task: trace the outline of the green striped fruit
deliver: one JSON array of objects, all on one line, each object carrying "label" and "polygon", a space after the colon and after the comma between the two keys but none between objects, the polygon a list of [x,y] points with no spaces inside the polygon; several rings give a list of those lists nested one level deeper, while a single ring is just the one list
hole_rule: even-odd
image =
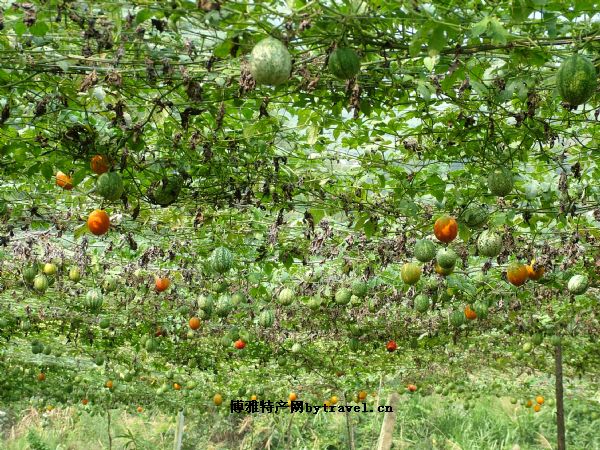
[{"label": "green striped fruit", "polygon": [[102,288],[106,293],[113,292],[117,289],[117,280],[115,277],[108,275],[103,281]]},{"label": "green striped fruit", "polygon": [[593,94],[596,89],[597,83],[597,73],[594,64],[586,57],[582,55],[574,55],[565,59],[562,63],[556,75],[556,83],[558,92],[564,101],[572,106],[577,106],[586,102]]},{"label": "green striped fruit", "polygon": [[289,305],[293,302],[295,295],[293,290],[289,288],[285,288],[280,291],[280,292],[278,296],[279,303],[285,306]]},{"label": "green striped fruit", "polygon": [[212,270],[219,274],[223,274],[229,271],[233,264],[233,255],[227,248],[223,247],[219,247],[214,249],[211,256],[211,266]]},{"label": "green striped fruit", "polygon": [[360,72],[360,60],[355,51],[349,48],[338,48],[329,55],[328,66],[329,70],[336,78],[346,80],[354,77]]},{"label": "green striped fruit", "polygon": [[414,302],[414,309],[420,313],[424,313],[428,310],[430,306],[430,302],[429,298],[425,295],[424,294],[420,294],[415,297]]},{"label": "green striped fruit", "polygon": [[250,72],[257,84],[271,85],[275,86],[283,83],[289,79],[292,67],[290,54],[285,45],[280,41],[272,37],[267,37],[256,44],[253,49],[250,56]]},{"label": "green striped fruit", "polygon": [[473,306],[473,312],[474,310],[478,319],[486,319],[488,315],[488,311],[489,309],[487,303],[482,301],[476,301]]},{"label": "green striped fruit", "polygon": [[367,283],[361,280],[355,280],[352,284],[351,291],[352,289],[352,294],[356,296],[356,297],[363,298],[367,295],[368,290],[368,286]]},{"label": "green striped fruit", "polygon": [[212,313],[214,304],[214,301],[212,295],[206,296],[201,295],[198,299],[197,301],[198,305],[198,308],[205,312],[209,317],[211,313]]},{"label": "green striped fruit", "polygon": [[108,201],[115,201],[122,197],[124,190],[123,182],[120,174],[116,172],[106,172],[98,177],[95,192]]},{"label": "green striped fruit", "polygon": [[274,315],[273,311],[269,310],[263,310],[260,315],[259,318],[259,325],[265,328],[269,328],[273,325],[274,321]]},{"label": "green striped fruit", "polygon": [[579,295],[583,294],[587,291],[589,282],[587,276],[578,274],[571,277],[569,281],[567,286],[569,291],[570,292],[575,295]]},{"label": "green striped fruit", "polygon": [[44,274],[40,274],[36,276],[35,277],[33,281],[33,287],[36,291],[40,293],[44,293],[48,288],[49,284],[48,278]]},{"label": "green striped fruit", "polygon": [[240,304],[245,302],[245,296],[240,292],[235,292],[231,297],[231,302],[233,307],[240,305]]},{"label": "green striped fruit", "polygon": [[103,295],[99,289],[92,289],[87,292],[84,302],[85,308],[92,312],[97,312],[102,307],[103,301]]},{"label": "green striped fruit", "polygon": [[420,239],[422,240],[417,241],[414,248],[414,255],[417,260],[421,262],[429,262],[435,257],[436,253],[436,246],[432,241],[424,239]]},{"label": "green striped fruit", "polygon": [[38,273],[38,271],[37,267],[28,267],[23,270],[23,279],[27,285],[33,285],[34,280],[36,277]]},{"label": "green striped fruit", "polygon": [[231,302],[231,297],[227,294],[222,294],[218,299],[216,305],[216,314],[220,317],[226,317],[229,313],[232,307]]},{"label": "green striped fruit", "polygon": [[439,266],[443,269],[453,269],[456,263],[458,256],[455,251],[450,248],[441,248],[436,255],[436,261]]},{"label": "green striped fruit", "polygon": [[336,291],[335,296],[335,301],[337,304],[344,305],[348,304],[351,298],[352,294],[352,293],[349,289],[345,288],[341,288]]},{"label": "green striped fruit", "polygon": [[460,310],[456,310],[451,313],[450,318],[450,322],[453,327],[459,327],[465,323],[466,323],[466,318],[464,312]]},{"label": "green striped fruit", "polygon": [[507,195],[512,191],[513,187],[513,178],[512,174],[509,170],[505,169],[496,169],[489,174],[487,179],[488,187],[491,193],[496,196],[503,197]]},{"label": "green striped fruit", "polygon": [[164,207],[168,206],[176,202],[181,191],[184,181],[183,177],[179,173],[175,173],[164,177],[160,180],[153,182],[149,187],[147,191],[147,196],[151,203]]},{"label": "green striped fruit", "polygon": [[476,228],[484,224],[487,220],[489,216],[489,212],[486,207],[482,206],[469,206],[463,213],[462,217],[462,221],[470,228]]},{"label": "green striped fruit", "polygon": [[480,235],[477,241],[477,245],[480,255],[488,257],[495,257],[499,255],[502,249],[502,237],[496,233],[488,230],[484,230]]}]

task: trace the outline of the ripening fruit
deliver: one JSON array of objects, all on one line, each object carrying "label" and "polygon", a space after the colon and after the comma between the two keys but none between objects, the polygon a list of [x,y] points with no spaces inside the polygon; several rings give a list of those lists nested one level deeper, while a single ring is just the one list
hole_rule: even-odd
[{"label": "ripening fruit", "polygon": [[83,398],[81,402],[83,406],[87,405],[89,402],[89,400],[85,398],[84,399]]},{"label": "ripening fruit", "polygon": [[528,271],[526,266],[517,262],[512,262],[507,269],[507,278],[509,282],[515,286],[521,286],[527,281],[528,277]]},{"label": "ripening fruit", "polygon": [[533,403],[532,400],[527,400],[525,406],[528,408],[532,407]]},{"label": "ripening fruit", "polygon": [[290,393],[288,397],[290,401],[294,401],[297,400],[297,394],[293,392],[291,393]]},{"label": "ripening fruit", "polygon": [[413,262],[409,262],[411,263],[406,263],[402,266],[401,271],[401,278],[403,282],[409,285],[413,285],[417,283],[421,276],[422,270],[420,264]]},{"label": "ripening fruit", "polygon": [[535,269],[536,265],[535,264],[535,259],[533,259],[530,264],[526,266],[528,274],[529,279],[536,281],[540,279],[543,276],[545,272],[545,268],[542,266],[537,267],[537,269]]},{"label": "ripening fruit", "polygon": [[464,313],[467,320],[473,320],[477,318],[477,316],[476,312],[472,309],[471,309],[470,305],[467,305],[464,310]]},{"label": "ripening fruit", "polygon": [[97,236],[103,235],[109,230],[110,224],[110,219],[107,213],[103,210],[94,210],[89,216],[87,221],[87,225],[90,232]]},{"label": "ripening fruit", "polygon": [[543,405],[544,403],[544,397],[542,396],[538,396],[536,397],[536,401],[539,405]]},{"label": "ripening fruit", "polygon": [[189,325],[192,330],[198,330],[200,327],[200,319],[197,317],[192,317],[189,321]]},{"label": "ripening fruit", "polygon": [[360,390],[358,394],[358,399],[361,400],[365,400],[367,396],[367,392],[363,390]]},{"label": "ripening fruit", "polygon": [[68,274],[69,280],[76,282],[80,281],[81,277],[81,273],[79,268],[76,266],[72,267],[71,267]]},{"label": "ripening fruit", "polygon": [[222,404],[223,400],[222,395],[218,393],[216,394],[215,394],[213,398],[213,402],[216,406],[220,406]]},{"label": "ripening fruit", "polygon": [[234,347],[239,350],[244,349],[246,345],[246,344],[243,340],[239,339],[234,342]]},{"label": "ripening fruit", "polygon": [[37,380],[41,382],[46,380],[46,375],[42,372],[40,372],[37,376]]},{"label": "ripening fruit", "polygon": [[410,392],[415,392],[417,390],[417,386],[413,384],[408,384],[407,386],[407,390]]},{"label": "ripening fruit", "polygon": [[71,177],[59,170],[56,174],[56,185],[66,190],[72,190],[73,188],[73,182]]},{"label": "ripening fruit", "polygon": [[395,341],[393,340],[391,340],[387,343],[386,348],[388,352],[393,352],[397,349],[397,345]]},{"label": "ripening fruit", "polygon": [[535,405],[534,405],[533,409],[535,412],[539,412],[541,409],[541,405],[537,404]]},{"label": "ripening fruit", "polygon": [[338,397],[334,395],[335,396],[333,396],[329,399],[329,403],[332,405],[333,405],[337,404],[338,400]]},{"label": "ripening fruit", "polygon": [[139,405],[136,409],[138,413],[142,413],[143,412],[143,408],[140,406]]},{"label": "ripening fruit", "polygon": [[100,155],[96,155],[91,159],[90,164],[91,170],[96,174],[101,175],[109,170],[109,165],[106,157]]},{"label": "ripening fruit", "polygon": [[250,399],[250,400],[255,401],[258,399],[257,394],[256,396],[255,394],[251,396]]},{"label": "ripening fruit", "polygon": [[454,268],[446,269],[442,267],[436,262],[434,268],[436,273],[443,276],[446,276],[450,274],[454,271]]},{"label": "ripening fruit", "polygon": [[157,276],[155,276],[155,287],[157,292],[162,292],[169,288],[170,284],[170,280],[166,277],[162,278]]},{"label": "ripening fruit", "polygon": [[177,383],[173,383],[173,389],[178,391],[181,390],[181,385]]},{"label": "ripening fruit", "polygon": [[105,383],[105,387],[109,389],[113,389],[113,387],[114,385],[112,380],[107,380]]},{"label": "ripening fruit", "polygon": [[43,267],[43,273],[50,276],[55,275],[57,271],[57,267],[55,264],[51,263],[46,263]]},{"label": "ripening fruit", "polygon": [[448,243],[454,240],[458,233],[458,225],[455,219],[447,215],[444,215],[437,219],[434,225],[434,234],[438,240],[444,243]]}]

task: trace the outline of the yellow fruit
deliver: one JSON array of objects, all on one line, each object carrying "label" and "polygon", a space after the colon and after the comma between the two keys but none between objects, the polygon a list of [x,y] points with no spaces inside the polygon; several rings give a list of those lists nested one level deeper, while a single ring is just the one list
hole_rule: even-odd
[{"label": "yellow fruit", "polygon": [[338,400],[338,397],[336,396],[332,396],[329,401],[330,403],[330,404],[334,405],[337,404]]}]

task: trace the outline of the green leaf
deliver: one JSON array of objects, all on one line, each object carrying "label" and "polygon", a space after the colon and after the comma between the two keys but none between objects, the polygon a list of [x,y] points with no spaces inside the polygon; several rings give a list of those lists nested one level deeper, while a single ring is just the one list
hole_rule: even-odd
[{"label": "green leaf", "polygon": [[48,32],[49,28],[47,24],[43,21],[37,21],[29,30],[33,36],[43,36]]},{"label": "green leaf", "polygon": [[148,9],[142,9],[136,14],[135,23],[137,25],[138,25],[153,17],[154,16],[154,12],[152,10]]},{"label": "green leaf", "polygon": [[320,127],[315,125],[308,127],[307,136],[307,143],[310,145],[314,145],[317,141],[320,135]]},{"label": "green leaf", "polygon": [[48,180],[52,178],[53,174],[53,167],[51,163],[47,162],[44,163],[40,165],[40,171],[44,177]]},{"label": "green leaf", "polygon": [[503,45],[507,42],[508,33],[504,27],[497,18],[492,18],[490,22],[490,32],[489,32],[492,42],[496,44]]},{"label": "green leaf", "polygon": [[486,32],[488,25],[490,21],[490,17],[486,16],[481,20],[473,25],[471,29],[471,34],[473,37],[477,37]]}]

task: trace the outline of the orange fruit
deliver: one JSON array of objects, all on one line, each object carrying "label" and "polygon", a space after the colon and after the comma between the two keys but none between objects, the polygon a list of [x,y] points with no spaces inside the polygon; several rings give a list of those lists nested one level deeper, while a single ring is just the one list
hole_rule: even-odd
[{"label": "orange fruit", "polygon": [[467,305],[464,310],[465,316],[467,319],[468,320],[473,320],[477,318],[477,315],[474,310],[471,309],[470,305]]},{"label": "orange fruit", "polygon": [[90,160],[90,165],[92,172],[99,175],[109,171],[109,164],[107,158],[101,155],[96,155]]},{"label": "orange fruit", "polygon": [[140,406],[139,406],[136,408],[138,413],[141,413],[143,410],[144,409]]},{"label": "orange fruit", "polygon": [[332,405],[333,405],[337,404],[338,400],[338,397],[334,395],[335,396],[333,396],[329,399],[329,403]]},{"label": "orange fruit", "polygon": [[541,409],[541,405],[537,404],[533,407],[533,408],[535,412],[539,412]]},{"label": "orange fruit", "polygon": [[358,394],[358,399],[361,400],[365,400],[367,396],[367,392],[363,390],[360,390]]},{"label": "orange fruit", "polygon": [[534,268],[535,264],[535,260],[536,259],[532,260],[530,264],[526,266],[529,278],[535,281],[539,280],[544,274],[545,272],[545,268],[540,266],[536,271]]},{"label": "orange fruit", "polygon": [[288,398],[289,398],[290,401],[295,401],[297,399],[297,395],[296,394],[292,392],[293,393],[290,393]]},{"label": "orange fruit", "polygon": [[536,397],[536,401],[539,405],[543,405],[544,403],[544,397],[542,396],[538,396]]},{"label": "orange fruit", "polygon": [[56,174],[56,185],[66,190],[70,190],[73,189],[73,182],[71,177],[59,170]]},{"label": "orange fruit", "polygon": [[527,281],[528,277],[528,271],[526,266],[517,262],[512,262],[507,269],[507,280],[515,286],[521,286]]},{"label": "orange fruit", "polygon": [[526,405],[524,405],[528,408],[530,408],[533,404],[532,400],[527,400]]},{"label": "orange fruit", "polygon": [[197,317],[192,317],[189,321],[189,325],[192,330],[198,330],[200,327],[200,319]]},{"label": "orange fruit", "polygon": [[458,225],[455,219],[447,215],[443,215],[437,219],[434,225],[434,234],[438,240],[444,243],[448,243],[454,240],[458,233]]},{"label": "orange fruit", "polygon": [[221,395],[217,393],[218,394],[215,394],[213,398],[213,402],[216,406],[220,406],[222,404],[223,400],[222,396]]},{"label": "orange fruit", "polygon": [[257,395],[252,395],[250,399],[251,400],[252,400],[256,401],[257,399]]},{"label": "orange fruit", "polygon": [[41,382],[46,380],[46,375],[42,372],[40,372],[37,377],[37,380]]},{"label": "orange fruit", "polygon": [[87,222],[88,229],[95,235],[98,236],[105,234],[109,230],[110,224],[110,219],[107,213],[103,210],[94,210],[89,216]]},{"label": "orange fruit", "polygon": [[326,407],[332,406],[331,405],[330,401],[325,401],[324,404],[325,408]]},{"label": "orange fruit", "polygon": [[113,387],[113,381],[111,380],[107,380],[105,383],[105,387],[109,389],[112,389]]},{"label": "orange fruit", "polygon": [[181,389],[181,385],[177,383],[174,383],[173,385],[173,389],[175,390],[179,390]]},{"label": "orange fruit", "polygon": [[155,287],[157,292],[162,292],[166,290],[170,285],[170,280],[166,277],[163,278],[159,277],[155,277]]},{"label": "orange fruit", "polygon": [[83,398],[81,402],[84,406],[87,405],[89,403],[88,399],[84,398],[84,400]]}]

